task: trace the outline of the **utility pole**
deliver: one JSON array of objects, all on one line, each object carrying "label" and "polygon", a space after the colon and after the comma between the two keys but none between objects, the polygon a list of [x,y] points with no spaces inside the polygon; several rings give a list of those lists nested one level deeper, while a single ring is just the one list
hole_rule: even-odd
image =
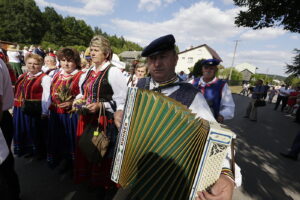
[{"label": "utility pole", "polygon": [[230,82],[232,74],[232,73],[234,62],[236,51],[239,40],[235,40],[236,43],[235,44],[234,52],[231,66],[229,78],[228,78]]},{"label": "utility pole", "polygon": [[269,69],[270,68],[267,68],[265,76],[265,80],[267,80]]}]

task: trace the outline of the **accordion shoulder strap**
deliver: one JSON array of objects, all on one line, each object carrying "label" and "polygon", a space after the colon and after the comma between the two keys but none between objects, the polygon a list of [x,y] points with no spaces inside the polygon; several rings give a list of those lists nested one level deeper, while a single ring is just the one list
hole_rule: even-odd
[{"label": "accordion shoulder strap", "polygon": [[[172,83],[168,85],[162,86],[154,89],[155,91],[159,91],[162,89],[169,88],[167,87],[179,86],[179,89],[174,92],[170,95],[168,96],[180,102],[188,107],[191,105],[198,91],[195,87],[188,83],[182,82],[175,82],[177,83]],[[143,89],[148,89],[149,91],[150,85],[150,77],[146,77],[139,80],[138,84],[137,82],[137,87]]]},{"label": "accordion shoulder strap", "polygon": [[139,80],[136,86],[138,87],[136,88],[147,89],[149,90],[150,86],[150,77],[145,77],[147,78],[143,78]]},{"label": "accordion shoulder strap", "polygon": [[172,93],[169,97],[170,97],[180,102],[184,105],[188,107],[189,108],[193,101],[194,101],[195,97],[198,92],[198,90],[191,85],[191,84],[183,82],[180,82],[176,83],[178,84],[174,83],[179,86],[179,89]]}]

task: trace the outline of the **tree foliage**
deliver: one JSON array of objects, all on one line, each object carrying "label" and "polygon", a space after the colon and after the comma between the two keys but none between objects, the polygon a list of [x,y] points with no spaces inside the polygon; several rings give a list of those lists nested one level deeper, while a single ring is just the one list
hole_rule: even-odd
[{"label": "tree foliage", "polygon": [[45,42],[54,43],[58,45],[63,45],[63,43],[61,40],[64,34],[63,19],[63,17],[56,12],[54,8],[46,7],[44,12],[43,13],[43,17],[44,23],[47,28],[47,29],[42,40]]},{"label": "tree foliage", "polygon": [[63,23],[64,34],[62,38],[63,44],[66,46],[80,45],[87,46],[89,45],[90,39],[91,39],[93,35],[93,31],[91,27],[86,24],[83,20],[76,20],[76,18],[74,17],[65,17],[67,18],[64,18],[62,25]]},{"label": "tree foliage", "polygon": [[296,77],[294,77],[291,82],[291,85],[295,87],[295,86],[298,87],[300,86],[300,78]]},{"label": "tree foliage", "polygon": [[296,54],[294,58],[293,59],[293,64],[291,65],[287,64],[286,66],[287,70],[286,73],[299,76],[300,74],[300,49],[294,49],[295,54]]},{"label": "tree foliage", "polygon": [[231,80],[235,81],[239,81],[243,80],[243,76],[242,73],[233,68],[234,69],[230,68],[226,68],[222,69],[219,69],[218,72],[218,77],[225,79],[227,79],[229,77],[231,69],[232,69]]},{"label": "tree foliage", "polygon": [[197,61],[194,65],[194,66],[192,70],[192,75],[195,77],[201,77],[202,75],[202,69],[203,65],[200,63],[202,63],[204,59],[201,59]]},{"label": "tree foliage", "polygon": [[36,4],[34,0],[13,0],[15,1],[7,0],[0,0],[0,17],[1,21],[0,36],[1,40],[3,40],[21,43],[39,43],[43,36],[46,28],[43,23],[43,19],[42,14]]},{"label": "tree foliage", "polygon": [[239,26],[250,27],[254,29],[260,29],[266,27],[283,26],[284,29],[289,31],[294,32],[300,33],[300,5],[298,0],[234,0],[235,5],[241,7],[245,7],[247,8],[246,12],[245,10],[240,11],[238,15],[235,20],[235,24]]},{"label": "tree foliage", "polygon": [[85,23],[85,21],[76,19],[75,17],[69,16],[65,18],[57,13],[54,8],[48,7],[45,8],[44,13],[39,9],[34,0],[0,0],[0,17],[1,21],[0,38],[2,40],[19,43],[21,46],[35,44],[41,44],[44,49],[51,48],[56,50],[61,47],[67,47],[65,46],[73,47],[79,50],[85,50],[89,43],[93,35],[102,35],[107,38],[108,38],[111,44],[113,51],[118,54],[126,50],[143,50],[138,44],[126,40],[122,37],[118,37],[115,35],[111,36],[104,32],[98,27],[93,28]]},{"label": "tree foliage", "polygon": [[274,84],[273,81],[273,77],[269,75],[265,74],[252,74],[251,78],[250,79],[251,84],[254,85],[255,85],[255,82],[260,79],[261,80],[263,80],[264,84],[268,83],[269,84]]}]

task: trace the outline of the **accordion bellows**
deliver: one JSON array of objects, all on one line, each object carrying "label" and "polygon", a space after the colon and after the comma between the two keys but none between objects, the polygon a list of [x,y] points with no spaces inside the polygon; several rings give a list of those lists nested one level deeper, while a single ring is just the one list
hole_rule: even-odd
[{"label": "accordion bellows", "polygon": [[[130,188],[130,193],[128,199],[157,199],[161,200],[166,199],[193,199],[197,191],[209,188],[219,177],[223,160],[227,152],[227,148],[231,141],[231,134],[220,134],[211,131],[210,125],[206,120],[200,119],[182,104],[174,100],[159,93],[135,88],[129,88],[121,129],[117,143],[117,147],[112,174],[112,180],[119,184],[124,188]],[[217,136],[214,140],[214,135]]]}]

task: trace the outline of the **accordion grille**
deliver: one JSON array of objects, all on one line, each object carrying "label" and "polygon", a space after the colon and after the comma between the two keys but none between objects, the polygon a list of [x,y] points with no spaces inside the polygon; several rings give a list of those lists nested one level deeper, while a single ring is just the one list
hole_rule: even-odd
[{"label": "accordion grille", "polygon": [[157,93],[144,90],[138,90],[136,97],[125,151],[122,166],[120,173],[119,184],[123,187],[127,187],[131,188],[130,199],[188,199],[189,197],[201,158],[209,130],[209,125],[207,121],[202,119],[196,118],[195,114],[192,114],[186,107],[174,100]]}]

